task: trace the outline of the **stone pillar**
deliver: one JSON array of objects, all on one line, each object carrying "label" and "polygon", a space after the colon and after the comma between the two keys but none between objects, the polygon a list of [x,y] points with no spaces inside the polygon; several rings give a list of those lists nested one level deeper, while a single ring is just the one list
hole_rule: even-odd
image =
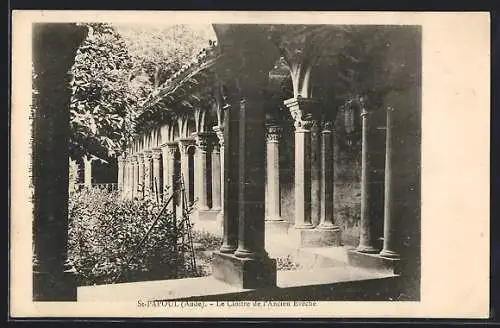
[{"label": "stone pillar", "polygon": [[215,140],[212,150],[212,175],[211,173],[212,179],[212,211],[221,211],[221,158],[219,142]]},{"label": "stone pillar", "polygon": [[384,209],[384,235],[383,248],[379,255],[395,259],[399,258],[399,254],[397,250],[397,233],[395,232],[394,215],[392,208],[394,194],[393,182],[394,184],[392,165],[393,165],[392,146],[393,142],[392,123],[392,114],[393,110],[390,106],[387,110],[386,141],[385,177]]},{"label": "stone pillar", "polygon": [[92,158],[91,160],[89,156],[84,156],[83,160],[84,164],[84,186],[87,188],[91,188],[92,182]]},{"label": "stone pillar", "polygon": [[[167,162],[168,169],[167,174],[164,178],[167,182],[168,187],[168,191],[166,200],[171,197],[175,193],[177,193],[176,177],[175,168],[175,155],[179,145],[175,142],[170,142],[166,144],[167,148],[167,154],[168,164]],[[174,195],[170,201],[169,208],[173,212],[175,209],[175,205],[178,203],[179,195]]]},{"label": "stone pillar", "polygon": [[266,232],[277,232],[286,233],[289,224],[281,218],[280,190],[279,159],[279,144],[282,128],[276,124],[271,123],[266,125],[266,154],[267,162],[266,170],[267,174],[266,185],[267,214],[266,221]]},{"label": "stone pillar", "polygon": [[224,134],[224,130],[223,126],[217,126],[212,129],[215,131],[219,143],[220,149],[220,201],[221,205],[220,212],[219,216],[222,224],[223,224],[224,212],[224,202],[225,178],[225,157]]},{"label": "stone pillar", "polygon": [[124,157],[122,156],[118,156],[117,160],[118,164],[118,174],[117,180],[118,190],[119,194],[122,194],[124,187],[124,175],[125,171],[124,162]]},{"label": "stone pillar", "polygon": [[161,145],[162,169],[162,183],[159,187],[162,191],[162,200],[165,201],[169,198],[170,194],[170,190],[169,181],[170,181],[169,174],[169,152],[167,143],[165,143]]},{"label": "stone pillar", "polygon": [[321,133],[321,171],[320,169],[321,177],[321,197],[320,223],[318,228],[323,229],[339,229],[334,223],[334,171],[333,173],[334,166],[332,136],[332,130],[333,126],[332,122],[327,121],[323,125]]},{"label": "stone pillar", "polygon": [[[219,252],[226,254],[232,254],[237,249],[238,243],[238,199],[234,196],[238,194],[238,178],[239,152],[238,150],[239,136],[238,132],[239,128],[239,108],[235,106],[227,106],[224,118],[223,141],[224,149],[223,163],[224,163],[222,176],[224,177],[223,186],[224,193],[223,204],[223,243]],[[220,139],[220,134],[217,135]]]},{"label": "stone pillar", "polygon": [[142,153],[144,153],[144,195],[151,195],[152,191],[152,151],[150,150],[146,150]]},{"label": "stone pillar", "polygon": [[136,155],[137,167],[136,172],[135,185],[136,185],[134,193],[136,194],[139,199],[142,199],[144,196],[145,187],[144,183],[145,179],[145,167],[144,154],[140,153]]},{"label": "stone pillar", "polygon": [[131,164],[132,170],[132,185],[131,183],[132,191],[132,198],[137,198],[141,199],[142,197],[142,193],[140,193],[140,187],[141,189],[139,177],[140,178],[139,170],[141,165],[140,159],[141,159],[140,155],[133,155]]},{"label": "stone pillar", "polygon": [[75,270],[67,256],[68,224],[69,135],[69,105],[71,96],[69,71],[74,62],[74,57],[78,47],[85,37],[87,28],[68,23],[36,23],[32,25],[33,39],[33,65],[35,76],[33,80],[33,107],[32,166],[34,218],[33,227],[34,256],[33,261],[33,301],[76,301],[76,287]]},{"label": "stone pillar", "polygon": [[152,179],[152,183],[153,193],[156,197],[159,202],[161,200],[163,180],[162,169],[162,152],[161,148],[152,148],[152,166],[153,170]]},{"label": "stone pillar", "polygon": [[190,190],[191,187],[189,183],[189,160],[188,147],[195,145],[195,140],[191,138],[184,138],[179,140],[179,146],[181,166],[181,176],[182,182],[184,186],[184,192],[187,198],[187,202],[190,203],[194,200],[189,198],[191,193]]},{"label": "stone pillar", "polygon": [[195,182],[194,180],[196,194],[194,195],[197,200],[196,207],[198,211],[205,211],[209,210],[208,203],[208,180],[207,163],[209,151],[209,147],[210,139],[211,135],[207,133],[196,133],[196,146],[197,148],[195,160]]},{"label": "stone pillar", "polygon": [[295,223],[294,228],[299,229],[309,229],[313,228],[311,220],[311,139],[310,137],[311,133],[310,129],[314,122],[310,115],[306,115],[316,103],[315,100],[303,98],[292,98],[284,102],[291,112],[294,119],[295,131],[295,164],[294,181]]},{"label": "stone pillar", "polygon": [[361,113],[362,125],[362,142],[361,177],[361,207],[360,230],[360,240],[357,249],[358,252],[367,253],[377,253],[378,251],[375,246],[375,242],[373,234],[373,217],[371,217],[373,202],[371,195],[372,187],[371,189],[372,166],[370,160],[371,146],[371,138],[369,137],[372,126],[370,120],[372,113],[363,108]]},{"label": "stone pillar", "polygon": [[315,226],[319,224],[321,213],[321,143],[321,121],[317,120],[312,123],[311,130],[311,148],[310,152],[311,160],[311,223]]},{"label": "stone pillar", "polygon": [[130,199],[130,191],[131,193],[130,183],[131,179],[130,174],[130,155],[127,155],[127,157],[125,157],[125,180],[124,184],[123,197],[128,199],[129,197]]},{"label": "stone pillar", "polygon": [[281,129],[278,125],[268,125],[267,128],[266,142],[267,164],[266,173],[267,171],[267,184],[266,188],[268,204],[267,205],[267,213],[268,215],[267,220],[281,220],[280,209],[280,196],[279,173],[279,141]]}]

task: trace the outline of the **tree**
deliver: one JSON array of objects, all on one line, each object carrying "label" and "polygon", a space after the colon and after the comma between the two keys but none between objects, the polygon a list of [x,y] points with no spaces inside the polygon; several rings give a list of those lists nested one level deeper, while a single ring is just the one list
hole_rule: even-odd
[{"label": "tree", "polygon": [[148,85],[152,90],[159,86],[184,65],[191,61],[201,50],[209,45],[209,41],[215,39],[214,31],[210,25],[165,25],[161,26],[137,25],[116,25],[116,30],[122,35],[134,64],[133,75],[134,78],[141,76],[149,81]]},{"label": "tree", "polygon": [[134,114],[138,101],[146,91],[144,87],[130,82],[130,73],[133,65],[125,44],[114,28],[106,24],[98,23],[87,24],[89,31],[88,36],[79,49],[75,57],[75,63],[72,69],[73,79],[71,83],[72,94],[70,108],[70,119],[71,133],[70,142],[71,148],[70,152],[72,156],[80,156],[91,153],[97,156],[112,156],[123,149],[134,130],[133,124]]}]

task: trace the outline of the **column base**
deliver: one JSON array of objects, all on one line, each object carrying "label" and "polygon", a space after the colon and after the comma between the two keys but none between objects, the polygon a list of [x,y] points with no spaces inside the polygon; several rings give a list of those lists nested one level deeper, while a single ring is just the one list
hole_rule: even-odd
[{"label": "column base", "polygon": [[42,272],[34,270],[33,273],[33,301],[77,301],[77,289],[76,272],[73,270],[67,270],[58,274],[54,274],[53,272]]},{"label": "column base", "polygon": [[206,210],[195,210],[192,215],[194,220],[211,221],[216,221],[217,219],[218,213],[219,215],[220,211],[216,211],[208,209]]},{"label": "column base", "polygon": [[275,219],[265,220],[265,229],[266,233],[281,234],[287,234],[289,227],[289,222],[281,219],[277,220]]},{"label": "column base", "polygon": [[387,258],[395,259],[399,259],[400,257],[400,255],[396,252],[389,250],[384,250],[384,249],[378,254],[381,256]]},{"label": "column base", "polygon": [[401,270],[401,263],[400,259],[395,258],[391,258],[385,257],[380,254],[363,253],[356,250],[348,250],[348,261],[350,265],[363,268],[380,271],[387,272],[394,274],[400,274]]},{"label": "column base", "polygon": [[323,229],[319,228],[309,229],[294,228],[289,230],[289,236],[297,246],[302,247],[312,247],[335,246],[341,246],[341,230],[337,227],[327,229]]},{"label": "column base", "polygon": [[266,258],[256,259],[249,259],[239,258],[231,254],[225,254],[217,251],[213,253],[213,260],[212,264],[213,270],[213,277],[224,282],[237,287],[245,289],[252,289],[276,287],[276,276],[277,268],[275,259]]},{"label": "column base", "polygon": [[362,253],[371,254],[375,254],[380,252],[380,250],[375,248],[371,246],[363,245],[359,245],[356,249],[357,252]]}]

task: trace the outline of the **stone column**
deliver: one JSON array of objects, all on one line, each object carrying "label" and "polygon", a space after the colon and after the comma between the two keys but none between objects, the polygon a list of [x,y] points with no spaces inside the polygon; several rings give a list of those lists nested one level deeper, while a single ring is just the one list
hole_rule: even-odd
[{"label": "stone column", "polygon": [[360,239],[359,244],[356,250],[363,253],[377,253],[378,251],[375,246],[375,242],[373,234],[373,217],[371,217],[373,202],[371,191],[372,163],[370,162],[371,144],[370,132],[372,127],[370,120],[372,113],[363,108],[361,113],[362,125],[362,142],[361,177],[361,207],[360,230]]},{"label": "stone column", "polygon": [[137,171],[135,181],[134,179],[136,185],[135,189],[135,193],[136,193],[138,198],[141,199],[144,197],[145,185],[144,183],[145,179],[145,167],[144,154],[140,153],[138,153],[136,157],[137,159]]},{"label": "stone column", "polygon": [[267,253],[265,250],[265,228],[264,224],[265,188],[264,173],[262,170],[265,166],[265,153],[262,146],[265,142],[264,117],[264,109],[261,99],[256,99],[250,96],[240,102],[239,133],[239,195],[238,249],[234,253],[236,257],[245,258],[267,258]]},{"label": "stone column", "polygon": [[161,145],[162,169],[162,184],[158,187],[161,188],[163,197],[162,196],[163,201],[165,201],[169,198],[170,194],[169,185],[170,180],[169,175],[169,152],[167,143],[165,143]]},{"label": "stone column", "polygon": [[207,163],[209,151],[209,145],[210,141],[209,139],[211,135],[207,133],[196,133],[196,146],[197,148],[195,160],[195,190],[196,192],[195,197],[197,200],[196,207],[198,211],[205,211],[209,210],[208,203],[208,180]]},{"label": "stone column", "polygon": [[190,189],[191,187],[189,183],[189,160],[188,147],[195,145],[195,140],[191,138],[184,138],[179,140],[179,146],[181,166],[181,176],[182,182],[184,186],[185,191],[184,192],[187,198],[186,201],[189,203],[193,202],[193,199],[190,199]]},{"label": "stone column", "polygon": [[144,195],[151,195],[152,191],[152,151],[150,150],[146,150],[142,153],[144,153]]},{"label": "stone column", "polygon": [[311,148],[310,152],[311,160],[311,223],[316,226],[319,223],[321,214],[321,144],[321,121],[317,120],[312,123],[311,130]]},{"label": "stone column", "polygon": [[291,112],[294,119],[295,131],[295,164],[294,181],[295,223],[294,228],[299,229],[309,229],[313,228],[311,220],[311,132],[310,128],[314,123],[312,116],[307,114],[316,103],[315,100],[303,98],[292,98],[284,102]]},{"label": "stone column", "polygon": [[279,141],[281,129],[278,125],[268,125],[267,128],[266,142],[267,164],[267,184],[266,188],[267,194],[267,213],[268,215],[267,220],[281,220],[280,209],[280,196],[279,173]]},{"label": "stone column", "polygon": [[223,126],[217,126],[213,128],[219,141],[220,151],[220,204],[221,202],[220,213],[221,222],[223,225],[224,211],[224,199],[225,180],[224,176],[225,172],[225,157],[224,134],[224,130]]},{"label": "stone column", "polygon": [[125,181],[124,185],[125,185],[123,196],[128,199],[129,198],[131,197],[130,194],[132,190],[132,189],[130,186],[131,181],[132,179],[130,175],[130,162],[131,156],[129,153],[125,159]]},{"label": "stone column", "polygon": [[212,179],[212,206],[211,211],[221,211],[221,158],[219,142],[215,140],[212,150],[212,175],[211,173]]},{"label": "stone column", "polygon": [[288,228],[288,223],[281,218],[280,178],[279,169],[279,143],[281,136],[282,128],[276,124],[272,123],[266,124],[266,154],[267,162],[266,170],[267,174],[266,185],[267,214],[266,221],[266,232],[275,232],[286,233]]},{"label": "stone column", "polygon": [[334,223],[334,171],[333,173],[334,166],[332,138],[332,130],[333,126],[332,122],[327,121],[323,125],[321,133],[321,171],[320,169],[321,177],[321,197],[320,223],[318,228],[323,229],[338,229]]},{"label": "stone column", "polygon": [[223,205],[223,243],[219,251],[224,254],[232,254],[237,249],[238,243],[238,201],[237,197],[238,193],[238,177],[239,153],[238,149],[239,137],[239,116],[240,118],[239,108],[235,106],[227,106],[225,111],[224,122],[224,129],[217,134],[220,141],[220,132],[223,132],[223,142],[224,148],[223,163],[223,188],[224,192]]},{"label": "stone column", "polygon": [[392,116],[393,109],[389,107],[387,110],[386,141],[386,148],[385,171],[385,182],[384,205],[384,235],[383,248],[379,255],[395,259],[399,258],[399,254],[397,250],[397,234],[395,231],[395,219],[392,206],[394,195],[393,196],[394,191],[393,184],[394,183],[392,166],[394,161],[392,154],[393,150]]},{"label": "stone column", "polygon": [[118,164],[118,173],[117,180],[118,190],[119,194],[122,194],[124,187],[124,175],[125,171],[124,162],[124,157],[122,156],[118,156],[117,160]]},{"label": "stone column", "polygon": [[139,178],[140,176],[139,171],[141,164],[140,159],[140,155],[134,155],[132,158],[131,167],[132,165],[132,185],[131,183],[132,191],[132,198],[137,198],[141,199],[142,197],[142,193],[140,193],[140,187],[141,189]]},{"label": "stone column", "polygon": [[87,188],[91,188],[92,182],[92,161],[89,156],[84,156],[83,160],[84,164],[84,186]]},{"label": "stone column", "polygon": [[161,200],[163,180],[162,171],[162,152],[161,148],[152,148],[152,166],[153,170],[152,179],[152,187],[153,193],[157,198],[159,202]]},{"label": "stone column", "polygon": [[33,111],[32,166],[34,218],[33,223],[33,243],[34,247],[32,296],[34,301],[76,301],[76,272],[67,255],[68,231],[68,223],[69,135],[69,105],[71,96],[69,71],[74,62],[74,57],[78,47],[85,37],[87,28],[67,23],[36,23],[32,25],[33,39],[33,65],[35,76],[33,80]]},{"label": "stone column", "polygon": [[[168,187],[168,191],[166,200],[171,197],[175,193],[177,193],[176,177],[175,170],[175,155],[178,148],[177,142],[170,142],[166,144],[167,148],[167,154],[168,164],[167,162],[168,169],[167,174],[164,178],[167,182]],[[169,209],[174,211],[176,205],[178,201],[180,195],[175,195],[170,201]]]}]

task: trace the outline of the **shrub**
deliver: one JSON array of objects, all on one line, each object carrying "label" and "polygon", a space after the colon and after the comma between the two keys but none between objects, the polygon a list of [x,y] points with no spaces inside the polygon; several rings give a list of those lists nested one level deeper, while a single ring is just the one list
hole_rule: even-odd
[{"label": "shrub", "polygon": [[[191,226],[187,220],[176,219],[173,213],[165,211],[160,215],[163,204],[157,204],[153,199],[147,198],[140,200],[126,200],[119,197],[118,193],[93,188],[71,193],[69,203],[69,254],[78,272],[80,285],[102,284],[131,281],[180,278],[193,275],[192,269],[190,241]],[[141,246],[141,242],[158,216],[158,220]]]}]

